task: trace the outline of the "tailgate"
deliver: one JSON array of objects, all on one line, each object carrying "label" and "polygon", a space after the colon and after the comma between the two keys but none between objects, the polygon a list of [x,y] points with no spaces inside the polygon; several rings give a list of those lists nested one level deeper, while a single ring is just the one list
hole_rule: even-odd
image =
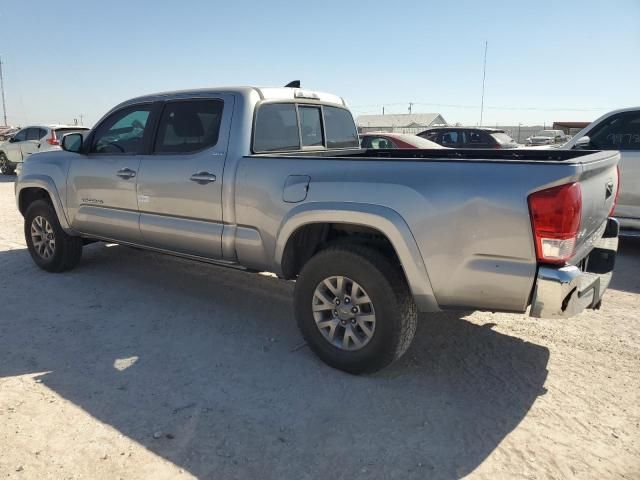
[{"label": "tailgate", "polygon": [[607,220],[614,207],[619,185],[618,164],[620,157],[619,151],[612,152],[599,152],[587,155],[581,158],[582,171],[579,180],[582,196],[582,210],[580,228],[577,240],[576,251],[570,263],[576,264],[581,260],[592,250],[594,242],[598,241],[603,235]]}]

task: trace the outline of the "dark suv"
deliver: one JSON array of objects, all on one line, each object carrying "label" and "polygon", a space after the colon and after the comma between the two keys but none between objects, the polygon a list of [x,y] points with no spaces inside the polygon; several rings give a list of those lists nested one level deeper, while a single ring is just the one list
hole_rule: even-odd
[{"label": "dark suv", "polygon": [[417,134],[421,137],[436,143],[445,147],[454,148],[502,149],[507,149],[516,148],[520,145],[503,130],[490,128],[478,127],[434,127]]}]

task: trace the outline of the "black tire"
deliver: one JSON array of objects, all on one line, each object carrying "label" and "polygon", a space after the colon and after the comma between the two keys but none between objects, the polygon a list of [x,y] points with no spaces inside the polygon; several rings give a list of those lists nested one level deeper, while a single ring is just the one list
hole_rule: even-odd
[{"label": "black tire", "polygon": [[[25,215],[24,231],[25,237],[29,252],[33,260],[40,268],[49,272],[60,273],[71,269],[78,265],[81,258],[83,243],[82,238],[68,235],[64,231],[61,227],[54,209],[51,204],[43,200],[35,200],[28,208]],[[48,258],[43,257],[34,244],[34,240],[31,234],[32,224],[37,217],[41,217],[49,223],[55,243],[53,251]]]},{"label": "black tire", "polygon": [[[364,246],[347,244],[328,248],[318,253],[305,264],[296,282],[294,298],[296,319],[302,335],[314,353],[330,366],[353,374],[370,373],[384,368],[402,356],[410,345],[415,334],[417,323],[417,308],[400,267],[395,265],[379,252]],[[353,351],[345,350],[336,346],[326,339],[317,326],[312,309],[314,293],[319,284],[331,276],[343,276],[351,279],[363,287],[375,307],[376,317],[375,329],[372,337],[361,349]]]},{"label": "black tire", "polygon": [[15,168],[9,161],[4,152],[0,152],[0,174],[7,175],[13,174],[15,170]]}]

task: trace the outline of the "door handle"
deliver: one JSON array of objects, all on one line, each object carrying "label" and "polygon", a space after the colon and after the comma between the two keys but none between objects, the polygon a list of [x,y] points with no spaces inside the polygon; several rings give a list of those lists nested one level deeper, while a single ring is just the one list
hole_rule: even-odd
[{"label": "door handle", "polygon": [[136,172],[128,168],[123,168],[123,169],[117,171],[117,176],[124,179],[128,179],[132,178],[136,176]]},{"label": "door handle", "polygon": [[206,184],[211,183],[216,181],[216,175],[215,175],[208,172],[204,171],[202,172],[194,173],[190,178],[190,180],[196,182],[200,184]]}]

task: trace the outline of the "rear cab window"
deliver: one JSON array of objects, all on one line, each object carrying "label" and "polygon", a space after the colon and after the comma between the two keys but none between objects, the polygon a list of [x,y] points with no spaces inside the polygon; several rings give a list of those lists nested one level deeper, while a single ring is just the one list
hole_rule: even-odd
[{"label": "rear cab window", "polygon": [[359,148],[359,141],[355,123],[351,114],[347,109],[325,105],[306,103],[282,102],[284,103],[265,103],[258,106],[254,123],[253,142],[253,152],[257,153],[264,152],[291,151],[308,149],[341,148]]}]

